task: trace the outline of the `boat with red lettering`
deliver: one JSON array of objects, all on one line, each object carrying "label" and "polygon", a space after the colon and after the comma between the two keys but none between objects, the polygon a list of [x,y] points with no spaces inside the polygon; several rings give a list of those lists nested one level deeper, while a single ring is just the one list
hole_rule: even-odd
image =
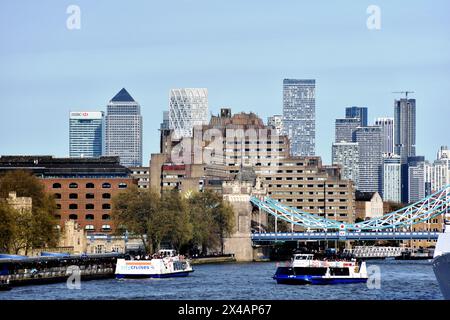
[{"label": "boat with red lettering", "polygon": [[188,276],[193,270],[189,261],[182,256],[176,254],[175,250],[160,250],[157,256],[149,259],[118,259],[117,261],[115,273],[117,279],[128,278],[157,278],[180,277]]}]

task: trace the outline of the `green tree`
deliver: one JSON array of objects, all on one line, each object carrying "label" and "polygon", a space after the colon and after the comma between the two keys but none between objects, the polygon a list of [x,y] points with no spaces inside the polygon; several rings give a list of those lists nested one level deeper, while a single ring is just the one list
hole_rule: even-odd
[{"label": "green tree", "polygon": [[7,253],[11,251],[11,246],[13,239],[14,235],[15,223],[15,217],[17,214],[3,199],[0,203],[0,222],[1,220],[0,227],[0,253]]},{"label": "green tree", "polygon": [[30,172],[18,170],[9,171],[0,177],[0,198],[7,198],[10,191],[15,191],[18,197],[32,197],[32,208],[31,212],[20,212],[13,210],[14,221],[12,230],[13,236],[8,250],[18,254],[22,249],[26,255],[31,248],[53,247],[57,245],[59,237],[59,233],[56,227],[57,222],[54,216],[56,209],[56,205],[52,196],[46,193],[43,184]]}]

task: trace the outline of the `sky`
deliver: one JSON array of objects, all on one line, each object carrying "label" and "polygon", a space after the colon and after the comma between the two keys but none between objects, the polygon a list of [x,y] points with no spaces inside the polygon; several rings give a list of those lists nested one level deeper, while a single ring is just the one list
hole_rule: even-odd
[{"label": "sky", "polygon": [[[255,112],[266,121],[268,116],[282,113],[282,82],[284,78],[316,79],[316,152],[326,164],[331,162],[331,147],[334,137],[334,119],[345,116],[345,106],[365,106],[369,108],[369,123],[377,117],[393,116],[394,91],[416,91],[411,96],[417,100],[417,153],[433,161],[439,146],[450,145],[448,130],[450,111],[450,2],[445,0],[428,1],[350,0],[333,1],[267,0],[168,0],[162,1],[64,0],[1,0],[0,8],[0,156],[17,154],[69,156],[69,112],[106,110],[107,102],[124,86],[141,106],[144,125],[144,165],[149,163],[150,154],[159,152],[159,128],[163,111],[168,109],[168,97],[170,88],[195,87],[208,87],[210,113],[217,114],[222,106],[231,107],[233,112]],[[368,30],[366,22],[370,15],[366,10],[371,4],[380,7],[381,29]],[[67,29],[66,22],[70,15],[66,11],[71,4],[80,7],[80,29]]]}]

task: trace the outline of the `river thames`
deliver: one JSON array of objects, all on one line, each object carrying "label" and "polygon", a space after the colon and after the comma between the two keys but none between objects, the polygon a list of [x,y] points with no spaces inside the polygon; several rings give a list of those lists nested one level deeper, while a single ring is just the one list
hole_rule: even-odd
[{"label": "river thames", "polygon": [[428,300],[443,299],[433,272],[431,262],[424,261],[368,260],[368,267],[375,265],[379,266],[381,278],[380,289],[369,289],[366,284],[352,284],[321,286],[292,286],[278,284],[271,278],[276,268],[276,263],[272,262],[194,265],[195,272],[185,278],[153,279],[140,279],[118,280],[112,279],[81,282],[81,289],[69,290],[65,283],[20,287],[15,287],[9,292],[0,292],[0,300],[13,299],[24,299],[29,300],[42,299],[46,300],[61,299],[86,299],[90,300],[117,299],[182,299],[193,300],[238,299],[249,300],[253,299],[286,300],[346,300],[350,299],[371,300],[400,300],[411,299]]}]

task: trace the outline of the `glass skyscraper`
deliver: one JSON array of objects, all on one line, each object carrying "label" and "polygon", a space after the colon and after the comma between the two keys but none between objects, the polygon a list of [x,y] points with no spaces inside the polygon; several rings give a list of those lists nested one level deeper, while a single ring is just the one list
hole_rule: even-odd
[{"label": "glass skyscraper", "polygon": [[283,79],[283,133],[289,137],[292,156],[313,156],[315,153],[315,80],[311,79],[307,80],[293,79]]},{"label": "glass skyscraper", "polygon": [[360,120],[360,126],[365,127],[368,125],[368,111],[367,107],[361,107],[354,106],[350,107],[346,107],[346,118],[356,118]]},{"label": "glass skyscraper", "polygon": [[173,130],[174,136],[177,139],[185,137],[191,137],[193,134],[193,127],[207,124],[208,120],[208,92],[206,88],[182,88],[180,89],[171,89],[169,97],[169,128]]},{"label": "glass skyscraper", "polygon": [[395,146],[394,144],[395,153],[401,157],[402,164],[407,163],[407,158],[416,154],[415,146],[416,142],[416,103],[415,99],[402,99],[398,100],[395,100],[394,111],[394,138]]},{"label": "glass skyscraper", "polygon": [[124,88],[112,98],[107,106],[107,112],[105,120],[104,154],[108,156],[119,156],[121,164],[128,167],[142,166],[142,117],[140,111],[140,106]]},{"label": "glass skyscraper", "polygon": [[99,157],[102,153],[102,139],[103,117],[104,116],[103,112],[87,112],[70,112],[69,125],[69,153],[70,157]]}]

